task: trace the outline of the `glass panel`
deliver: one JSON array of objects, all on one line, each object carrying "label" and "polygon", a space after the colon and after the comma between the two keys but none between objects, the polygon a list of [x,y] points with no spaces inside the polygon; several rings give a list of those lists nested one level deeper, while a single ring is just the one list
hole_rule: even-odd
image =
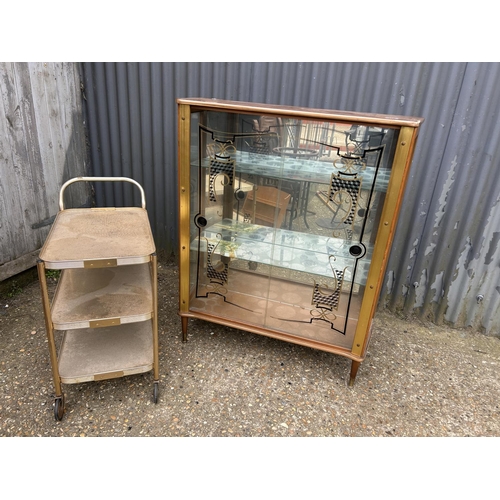
[{"label": "glass panel", "polygon": [[233,113],[206,111],[192,116],[191,172],[191,233],[192,293],[191,309],[272,329],[346,348],[351,347],[393,159],[398,130],[377,128],[366,125],[295,119],[287,117],[245,115]]}]

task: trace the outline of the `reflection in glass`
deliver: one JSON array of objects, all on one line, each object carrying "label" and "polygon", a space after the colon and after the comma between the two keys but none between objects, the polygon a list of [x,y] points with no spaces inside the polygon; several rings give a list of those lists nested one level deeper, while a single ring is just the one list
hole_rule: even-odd
[{"label": "reflection in glass", "polygon": [[196,138],[191,147],[191,257],[193,298],[190,308],[241,321],[243,309],[247,323],[349,347],[352,341],[373,250],[374,240],[389,179],[398,131],[363,125],[290,118],[283,116],[258,116],[224,112],[203,111],[192,120],[192,136]]}]

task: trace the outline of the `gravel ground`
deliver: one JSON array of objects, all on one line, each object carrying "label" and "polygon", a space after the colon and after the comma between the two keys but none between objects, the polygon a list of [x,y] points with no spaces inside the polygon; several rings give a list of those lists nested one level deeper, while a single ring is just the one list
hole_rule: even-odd
[{"label": "gravel ground", "polygon": [[460,330],[405,320],[383,312],[377,313],[367,357],[360,367],[354,388],[347,385],[350,361],[342,357],[197,320],[189,320],[189,342],[182,343],[178,315],[177,266],[162,264],[159,269],[160,396],[158,404],[152,402],[152,372],[109,381],[63,385],[66,401],[66,414],[59,423],[53,417],[53,386],[38,281],[17,288],[14,296],[0,300],[0,436],[6,436],[284,436],[500,436],[500,339],[467,330]]},{"label": "gravel ground", "polygon": [[[0,301],[0,436],[15,438],[4,440],[0,460],[3,488],[22,488],[25,495],[39,496],[55,484],[62,491],[71,491],[83,481],[99,485],[99,493],[114,498],[137,498],[158,477],[170,486],[165,491],[182,491],[182,498],[218,497],[313,498],[331,494],[335,470],[342,471],[342,480],[335,483],[335,491],[352,495],[353,484],[359,498],[378,491],[386,498],[401,499],[411,484],[411,497],[469,498],[496,492],[496,437],[500,436],[500,339],[465,330],[459,330],[406,320],[381,312],[376,315],[371,344],[353,387],[346,386],[351,362],[341,357],[201,321],[189,320],[189,341],[182,344],[178,308],[178,267],[164,264],[159,266],[160,399],[156,405],[152,401],[152,373],[106,381],[62,386],[66,397],[66,414],[61,422],[53,419],[53,386],[38,282],[32,272],[27,283],[15,282]],[[491,439],[446,440],[328,439],[332,437],[444,437],[487,436]],[[156,437],[152,440],[17,439],[38,436],[53,437]],[[324,439],[226,440],[225,436],[284,437],[307,437]],[[188,435],[199,439],[177,440]]]}]

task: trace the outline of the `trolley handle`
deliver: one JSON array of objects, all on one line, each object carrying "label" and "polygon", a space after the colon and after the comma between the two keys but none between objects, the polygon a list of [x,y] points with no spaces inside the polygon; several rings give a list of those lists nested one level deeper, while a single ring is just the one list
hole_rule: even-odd
[{"label": "trolley handle", "polygon": [[141,204],[143,209],[147,208],[146,207],[146,203],[144,190],[140,184],[136,181],[130,178],[126,177],[77,177],[69,180],[65,182],[62,186],[60,190],[59,197],[59,207],[61,211],[64,210],[64,201],[63,197],[65,188],[74,182],[85,181],[92,182],[97,181],[101,181],[108,182],[106,181],[117,182],[128,182],[133,184],[137,186],[140,191],[141,197]]}]

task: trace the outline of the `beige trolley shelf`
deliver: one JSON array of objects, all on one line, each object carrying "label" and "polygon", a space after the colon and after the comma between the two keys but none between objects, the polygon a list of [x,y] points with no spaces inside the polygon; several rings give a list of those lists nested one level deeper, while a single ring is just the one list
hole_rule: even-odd
[{"label": "beige trolley shelf", "polygon": [[[60,385],[110,379],[154,370],[153,401],[157,404],[159,385],[157,307],[157,262],[155,246],[146,209],[144,191],[136,181],[123,177],[78,177],[68,181],[61,187],[59,201],[60,210],[39,256],[38,269],[55,390],[54,413],[56,420],[61,420],[64,413],[64,396]],[[130,182],[140,189],[142,207],[65,209],[63,198],[66,187],[76,181],[115,181]],[[59,282],[51,302],[49,298],[46,277],[46,269],[62,270]],[[56,331],[61,331],[62,341],[56,346]]]}]

